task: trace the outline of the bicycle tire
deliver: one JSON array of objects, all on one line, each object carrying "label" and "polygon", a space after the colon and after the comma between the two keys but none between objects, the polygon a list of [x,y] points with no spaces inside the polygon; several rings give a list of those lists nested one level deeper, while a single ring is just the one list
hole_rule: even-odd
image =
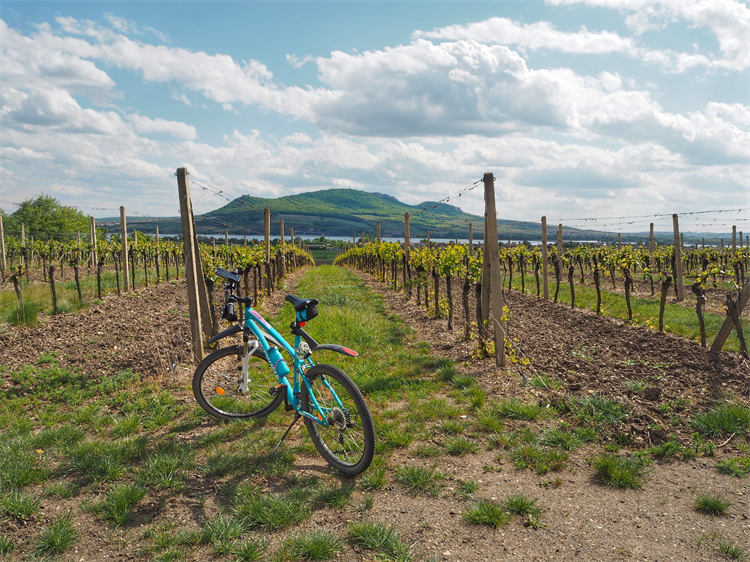
[{"label": "bicycle tire", "polygon": [[[344,474],[352,476],[359,474],[367,469],[372,461],[375,449],[375,434],[371,415],[360,391],[348,376],[341,370],[330,365],[323,364],[312,367],[305,373],[317,401],[322,408],[330,409],[329,421],[330,427],[321,426],[305,416],[306,428],[316,448],[323,458],[333,467]],[[312,406],[306,384],[302,384],[301,393],[301,406],[303,411],[316,415],[317,411]],[[342,407],[338,406],[323,381],[327,381],[332,386],[342,403]]]},{"label": "bicycle tire", "polygon": [[198,403],[208,414],[219,419],[227,420],[259,417],[263,417],[274,411],[284,399],[284,393],[272,395],[269,390],[278,384],[278,380],[263,351],[259,349],[249,358],[249,370],[248,393],[243,393],[238,389],[242,372],[242,363],[240,357],[240,346],[236,345],[218,349],[207,356],[198,366],[194,374],[192,384],[194,395]]}]

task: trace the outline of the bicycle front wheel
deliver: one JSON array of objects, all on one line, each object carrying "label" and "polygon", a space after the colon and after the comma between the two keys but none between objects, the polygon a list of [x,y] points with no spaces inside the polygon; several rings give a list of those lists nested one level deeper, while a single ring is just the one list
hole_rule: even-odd
[{"label": "bicycle front wheel", "polygon": [[316,409],[311,398],[306,385],[302,384],[301,401],[302,410],[310,413],[315,417],[324,416],[330,426],[321,425],[305,416],[305,422],[307,429],[316,448],[323,458],[333,467],[346,475],[357,475],[368,468],[373,458],[375,447],[375,438],[372,418],[360,391],[347,375],[337,368],[330,365],[315,365],[305,373],[320,410]]},{"label": "bicycle front wheel", "polygon": [[241,346],[236,345],[215,350],[198,365],[193,378],[193,393],[200,406],[208,413],[216,418],[228,420],[241,418],[262,417],[269,414],[277,408],[284,399],[283,393],[272,394],[270,390],[278,384],[278,380],[263,351],[259,349],[249,357],[247,390],[241,387],[242,375]]}]

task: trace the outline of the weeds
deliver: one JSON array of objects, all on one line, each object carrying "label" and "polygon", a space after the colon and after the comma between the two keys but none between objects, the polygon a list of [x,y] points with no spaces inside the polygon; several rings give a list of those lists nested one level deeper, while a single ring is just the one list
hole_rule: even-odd
[{"label": "weeds", "polygon": [[367,550],[375,551],[390,558],[395,559],[401,562],[408,562],[412,560],[410,548],[403,542],[395,527],[378,522],[377,521],[365,521],[352,523],[349,527],[348,534],[351,541],[355,544]]},{"label": "weeds", "polygon": [[622,488],[639,489],[643,487],[642,479],[650,462],[647,456],[636,454],[629,458],[604,454],[592,462],[593,466],[596,472],[598,481],[603,484],[618,488]]},{"label": "weeds", "polygon": [[48,529],[43,532],[37,545],[37,551],[44,553],[59,554],[69,549],[78,540],[78,532],[73,523],[72,513],[68,512],[66,514],[56,517],[53,521]]},{"label": "weeds", "polygon": [[694,500],[694,506],[696,510],[710,515],[719,516],[724,516],[728,514],[728,510],[731,505],[731,503],[716,495],[708,494],[698,494]]},{"label": "weeds", "polygon": [[725,459],[721,460],[716,463],[716,469],[721,473],[740,478],[748,476],[750,473],[750,456],[740,457],[742,458]]},{"label": "weeds", "polygon": [[406,486],[410,493],[415,494],[424,493],[434,496],[438,494],[440,487],[440,482],[444,476],[434,468],[430,469],[418,466],[410,465],[398,467],[396,474],[397,480]]},{"label": "weeds", "polygon": [[472,524],[492,526],[498,528],[505,525],[511,520],[511,516],[503,506],[495,502],[487,500],[481,500],[481,501],[471,504],[462,515],[463,519]]}]

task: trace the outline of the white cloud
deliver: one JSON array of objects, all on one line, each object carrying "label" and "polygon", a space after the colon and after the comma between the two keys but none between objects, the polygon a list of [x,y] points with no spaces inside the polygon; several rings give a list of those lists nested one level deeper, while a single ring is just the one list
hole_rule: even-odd
[{"label": "white cloud", "polygon": [[136,130],[141,133],[165,133],[190,140],[195,139],[197,135],[195,127],[181,122],[169,121],[160,118],[152,119],[136,114],[132,114],[127,117],[133,124]]},{"label": "white cloud", "polygon": [[485,21],[462,25],[454,25],[430,31],[416,31],[411,35],[415,38],[454,40],[472,40],[487,44],[515,45],[533,50],[547,49],[570,53],[601,54],[626,51],[633,48],[632,40],[607,31],[592,32],[582,26],[579,32],[569,32],[559,31],[549,22],[538,22],[531,24],[522,24],[506,18],[492,17]]},{"label": "white cloud", "polygon": [[643,49],[642,54],[653,60],[661,56],[666,61],[671,61],[679,72],[696,65],[738,71],[743,70],[750,66],[750,44],[747,31],[750,27],[750,8],[747,3],[735,0],[689,0],[671,1],[649,0],[545,0],[550,5],[572,5],[582,3],[631,13],[624,21],[637,34],[663,29],[673,23],[682,21],[694,26],[705,27],[711,30],[719,44],[721,57],[716,59],[706,56],[668,51],[658,55]]}]

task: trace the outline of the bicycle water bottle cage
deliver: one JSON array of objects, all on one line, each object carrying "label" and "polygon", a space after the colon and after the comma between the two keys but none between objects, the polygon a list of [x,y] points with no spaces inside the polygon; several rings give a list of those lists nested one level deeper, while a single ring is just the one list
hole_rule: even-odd
[{"label": "bicycle water bottle cage", "polygon": [[295,297],[292,295],[287,295],[284,299],[292,304],[296,312],[296,318],[297,322],[306,322],[315,318],[318,314],[317,305],[319,301],[316,299],[303,299]]}]

